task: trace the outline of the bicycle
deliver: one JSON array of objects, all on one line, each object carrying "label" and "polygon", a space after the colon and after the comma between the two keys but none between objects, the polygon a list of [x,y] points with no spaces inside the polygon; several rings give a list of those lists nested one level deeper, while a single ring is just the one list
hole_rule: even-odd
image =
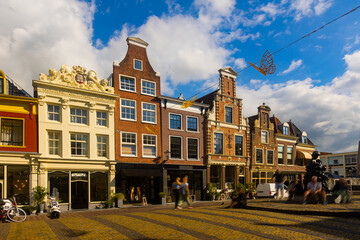
[{"label": "bicycle", "polygon": [[6,222],[6,218],[14,222],[21,222],[25,221],[27,216],[25,211],[17,206],[17,204],[15,196],[11,197],[13,198],[6,199],[2,199],[0,200],[1,210],[1,216],[2,222]]}]

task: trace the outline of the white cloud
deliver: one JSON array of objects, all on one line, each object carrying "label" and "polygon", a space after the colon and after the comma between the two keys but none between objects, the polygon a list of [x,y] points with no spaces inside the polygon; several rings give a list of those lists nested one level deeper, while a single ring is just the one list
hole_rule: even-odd
[{"label": "white cloud", "polygon": [[262,83],[260,88],[255,89],[245,86],[238,86],[238,96],[243,99],[245,117],[256,114],[257,107],[264,102],[271,107],[272,111],[281,121],[288,121],[291,119],[302,131],[306,131],[310,139],[317,145],[320,151],[331,151],[335,152],[348,151],[355,151],[360,137],[360,122],[358,121],[360,109],[360,86],[358,83],[360,80],[360,50],[344,56],[344,59],[348,67],[346,72],[341,76],[332,80],[328,85],[322,86],[316,86],[313,80],[309,78],[302,80],[292,80],[282,84],[276,84]]},{"label": "white cloud", "polygon": [[292,61],[289,67],[287,67],[289,68],[285,70],[280,73],[280,75],[284,75],[289,73],[300,67],[302,64],[303,63],[301,59],[297,60],[292,60]]},{"label": "white cloud", "polygon": [[326,11],[326,10],[332,6],[333,2],[333,0],[295,0],[290,3],[290,11],[295,15],[294,18],[297,22],[298,21],[305,17],[310,17],[314,15],[320,15]]},{"label": "white cloud", "polygon": [[247,64],[244,58],[239,58],[234,61],[235,66],[242,70],[243,69],[248,66],[247,65]]}]

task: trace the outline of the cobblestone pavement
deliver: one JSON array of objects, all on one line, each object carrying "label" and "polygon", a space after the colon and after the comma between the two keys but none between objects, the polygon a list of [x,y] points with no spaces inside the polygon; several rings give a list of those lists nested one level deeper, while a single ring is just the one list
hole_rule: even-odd
[{"label": "cobblestone pavement", "polygon": [[[63,213],[60,219],[52,220],[43,215],[32,215],[23,223],[0,223],[0,239],[140,239],[359,239],[360,233],[360,217],[351,215],[354,211],[359,213],[360,202],[347,205],[331,204],[327,206],[315,205],[286,204],[282,202],[259,200],[249,202],[249,209],[225,209],[227,202],[222,206],[220,202],[200,203],[194,204],[194,208],[190,209],[174,210],[172,204],[165,207],[157,206],[89,211]],[[333,213],[332,216],[321,213]]]}]

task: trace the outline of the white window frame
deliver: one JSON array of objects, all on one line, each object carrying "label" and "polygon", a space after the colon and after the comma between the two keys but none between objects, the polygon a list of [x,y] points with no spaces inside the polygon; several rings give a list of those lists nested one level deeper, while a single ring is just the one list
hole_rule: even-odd
[{"label": "white window frame", "polygon": [[[274,158],[275,156],[274,157],[275,151],[273,150],[267,149],[266,152],[266,163],[269,165],[274,165],[275,163],[274,159],[276,158]],[[268,161],[268,152],[270,151],[274,152],[273,153],[272,161],[274,162],[270,163]]]},{"label": "white window frame", "polygon": [[[119,90],[124,91],[136,93],[136,77],[134,77],[122,74],[119,74]],[[121,86],[121,78],[122,76],[126,78],[130,78],[134,80],[134,91],[126,89],[122,89]]]},{"label": "white window frame", "polygon": [[[156,124],[157,124],[157,105],[152,103],[144,102],[142,102],[141,107],[141,111],[142,115],[141,118],[141,122],[145,123]],[[154,122],[148,121],[144,121],[143,119],[144,115],[144,111],[153,112],[155,113],[155,117]],[[154,111],[146,109],[145,110],[143,105],[145,104],[151,105],[155,106],[155,110]]]},{"label": "white window frame", "polygon": [[[143,71],[143,61],[138,59],[135,59],[134,57],[133,62],[133,68],[136,70]],[[135,61],[137,61],[141,62],[141,69],[135,68]]]},{"label": "white window frame", "polygon": [[[261,143],[262,143],[265,144],[263,143],[268,144],[269,142],[269,132],[267,131],[261,130]],[[263,142],[263,132],[267,133],[266,134],[266,142]]]},{"label": "white window frame", "polygon": [[[241,134],[234,134],[234,155],[237,156],[244,156],[244,136]],[[242,155],[236,155],[236,148],[235,150],[236,146],[236,136],[242,137]]]},{"label": "white window frame", "polygon": [[[97,149],[96,147],[97,151],[96,151],[97,153],[97,157],[102,158],[109,158],[109,136],[107,135],[97,134],[96,137],[96,143]],[[98,146],[99,144],[98,137],[106,137],[106,143],[100,142],[100,144],[105,145],[106,156],[99,156],[99,151]]]},{"label": "white window frame", "polygon": [[[264,150],[260,148],[255,148],[255,164],[264,164]],[[257,162],[257,150],[261,150],[262,152],[262,157],[261,162]]]},{"label": "white window frame", "polygon": [[[301,143],[303,144],[307,144],[307,139],[308,141],[307,137],[307,133],[306,132],[302,132],[301,139]],[[304,140],[305,137],[305,142]]]},{"label": "white window frame", "polygon": [[[137,149],[138,149],[137,142],[137,133],[133,132],[129,132],[121,131],[120,134],[120,144],[121,156],[126,157],[136,157],[138,156]],[[123,149],[122,134],[124,133],[131,134],[135,134],[135,144],[129,143],[125,143],[123,144],[131,145],[135,145],[135,155],[125,154],[123,154],[123,152],[122,147]]]},{"label": "white window frame", "polygon": [[[123,98],[120,98],[120,119],[122,120],[131,121],[135,121],[136,123],[137,119],[137,104],[136,100]],[[123,106],[122,104],[122,100],[130,101],[135,102],[134,111],[135,109],[135,119],[131,119],[122,117],[122,110]],[[131,108],[133,107],[125,106],[123,107],[127,108]]]},{"label": "white window frame", "polygon": [[[287,155],[286,160],[286,165],[293,166],[295,161],[295,159],[293,159],[294,153],[294,146],[287,146],[286,151],[286,157]],[[292,164],[288,164],[288,149],[291,148],[292,150],[291,154],[291,158]]]},{"label": "white window frame", "polygon": [[[233,106],[231,106],[225,105],[224,108],[224,118],[225,116],[224,122],[227,123],[233,124],[234,122],[234,110]],[[227,122],[226,119],[226,108],[231,108],[231,122]]]},{"label": "white window frame", "polygon": [[[53,122],[61,122],[62,117],[61,116],[61,106],[56,104],[52,104],[48,103],[47,106],[47,120]],[[59,111],[58,113],[56,112],[49,112],[49,106],[55,106],[59,107]],[[49,114],[58,114],[59,116],[59,121],[55,120],[51,120],[49,117]]]},{"label": "white window frame", "polygon": [[[96,126],[99,127],[108,127],[108,113],[105,111],[96,111]],[[103,113],[105,113],[106,119],[105,117],[106,123],[106,125],[98,125],[98,119],[100,118],[98,118],[97,114],[98,112]],[[105,119],[101,118],[100,119],[102,121]]]},{"label": "white window frame", "polygon": [[[89,149],[90,145],[89,147],[90,140],[89,135],[88,133],[74,132],[70,132],[70,155],[73,157],[88,157],[89,155]],[[71,136],[72,134],[81,135],[85,135],[87,136],[87,140],[86,142],[87,146],[86,147],[86,154],[84,155],[73,155],[71,152],[72,148],[71,147],[72,139],[71,141]],[[76,142],[78,142],[77,139]]]},{"label": "white window frame", "polygon": [[[283,153],[282,151],[283,156],[283,160],[284,162],[281,164],[280,164],[278,160],[277,164],[279,165],[285,165],[285,146],[286,145],[280,144],[277,146],[277,148],[282,147],[283,149]],[[278,148],[276,152],[277,152],[277,158],[279,161],[279,155]]]},{"label": "white window frame", "polygon": [[[89,125],[89,110],[84,108],[73,106],[71,106],[69,112],[70,120],[70,124],[85,125]],[[78,109],[82,111],[86,111],[87,115],[86,116],[86,122],[88,123],[84,124],[86,123],[81,123],[73,122],[71,121],[72,117],[73,116],[76,118],[83,118],[85,117],[76,115],[71,115],[71,109],[75,109],[76,110]]]},{"label": "white window frame", "polygon": [[[186,131],[188,132],[199,133],[199,118],[195,116],[186,116]],[[196,122],[197,126],[197,130],[196,131],[190,130],[188,128],[188,118],[196,118],[197,120],[197,124]]]},{"label": "white window frame", "polygon": [[[151,96],[156,96],[156,82],[147,80],[145,79],[141,79],[141,94]],[[144,93],[143,88],[143,82],[149,82],[154,84],[154,95],[148,93]]]},{"label": "white window frame", "polygon": [[[170,112],[169,115],[169,130],[179,131],[183,131],[183,122],[182,118],[183,120],[183,115],[178,113],[174,113]],[[180,116],[180,127],[181,127],[180,129],[172,128],[171,127],[171,121],[170,116],[172,115],[176,115]]]},{"label": "white window frame", "polygon": [[[149,134],[142,134],[142,157],[145,158],[156,158],[157,154],[157,135]],[[146,144],[144,142],[144,137],[146,136],[150,136],[155,137],[155,152],[155,156],[151,156],[147,155],[144,154],[144,147],[147,146],[153,147],[154,145]]]},{"label": "white window frame", "polygon": [[[225,139],[224,138],[224,133],[219,131],[214,131],[213,134],[213,145],[212,143],[213,147],[212,145],[213,151],[213,153],[217,155],[224,155],[225,150],[224,143]],[[222,143],[223,149],[222,153],[215,153],[215,135],[216,133],[221,134],[222,134],[223,138],[222,136]]]},{"label": "white window frame", "polygon": [[169,151],[171,152],[171,136],[172,137],[180,138],[181,139],[180,150],[181,148],[180,152],[181,156],[180,158],[173,158],[171,157],[171,153],[170,154],[169,159],[172,160],[184,160],[183,155],[183,138],[182,136],[170,135],[169,136]]},{"label": "white window frame", "polygon": [[[189,137],[187,137],[186,140],[186,150],[187,160],[195,161],[199,161],[200,159],[200,145],[199,147],[200,143],[199,138]],[[189,158],[189,141],[187,140],[192,139],[198,140],[197,141],[197,158]]]},{"label": "white window frame", "polygon": [[[283,126],[283,133],[284,135],[290,135],[290,131],[288,123],[284,123]],[[286,134],[285,129],[286,126],[287,128],[287,134]]]},{"label": "white window frame", "polygon": [[[48,134],[47,133],[48,142],[47,140],[48,146],[48,154],[52,156],[60,156],[62,155],[62,151],[60,150],[62,150],[61,145],[62,147],[62,136],[61,131],[48,130],[47,132]],[[50,151],[50,140],[54,141],[58,141],[59,144],[58,151],[59,154],[51,154]],[[58,139],[52,138],[54,139],[50,139],[50,133],[57,134],[58,134],[59,138]],[[54,147],[51,148],[55,149]]]}]

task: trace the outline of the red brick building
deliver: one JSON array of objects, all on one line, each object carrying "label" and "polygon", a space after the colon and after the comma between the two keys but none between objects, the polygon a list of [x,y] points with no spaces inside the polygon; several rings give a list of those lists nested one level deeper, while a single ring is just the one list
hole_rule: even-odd
[{"label": "red brick building", "polygon": [[160,163],[163,161],[162,156],[160,114],[160,101],[157,97],[160,93],[160,75],[154,71],[147,57],[146,48],[148,44],[139,38],[127,37],[128,49],[126,56],[120,63],[114,62],[113,67],[113,83],[115,94],[119,95],[115,110],[115,139],[117,167],[116,183],[117,187],[117,191],[125,193],[127,199],[134,202],[139,201],[144,194],[147,198],[148,202],[155,202],[159,201],[158,192],[162,190],[162,169]]},{"label": "red brick building", "polygon": [[30,190],[37,185],[37,173],[38,167],[37,158],[39,155],[38,151],[37,116],[37,99],[33,98],[10,79],[0,70],[0,128],[1,132],[0,136],[1,140],[0,145],[0,198],[7,198],[17,194],[17,199],[19,204],[30,204]]},{"label": "red brick building", "polygon": [[187,175],[189,179],[189,184],[190,194],[199,200],[203,198],[203,190],[206,186],[206,172],[204,148],[205,136],[204,132],[205,120],[205,114],[209,105],[197,102],[191,106],[186,108],[181,107],[185,100],[181,95],[178,99],[166,96],[158,96],[161,100],[161,114],[162,136],[162,146],[163,152],[167,152],[166,161],[163,165],[164,170],[163,175],[166,180],[164,183],[164,191],[170,194],[171,185],[175,181],[176,177],[182,177]]},{"label": "red brick building", "polygon": [[249,181],[249,155],[248,151],[249,127],[243,115],[242,100],[236,96],[236,80],[237,74],[231,67],[219,69],[219,89],[198,99],[197,102],[203,102],[210,105],[205,123],[206,134],[207,178],[207,183],[211,183],[219,189],[230,188],[234,188],[235,184],[239,182],[244,183]]}]

